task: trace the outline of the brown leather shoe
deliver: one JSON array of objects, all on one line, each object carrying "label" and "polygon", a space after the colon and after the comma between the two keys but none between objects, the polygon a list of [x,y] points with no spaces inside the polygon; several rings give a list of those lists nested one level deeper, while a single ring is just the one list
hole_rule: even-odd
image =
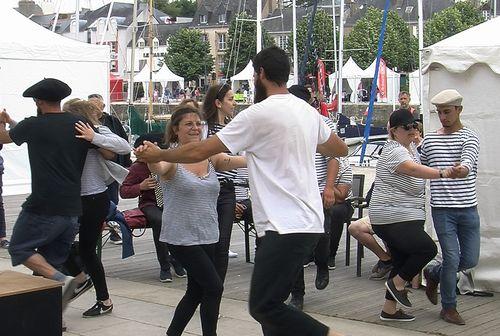
[{"label": "brown leather shoe", "polygon": [[437,305],[438,301],[438,297],[437,292],[438,282],[435,281],[431,279],[430,273],[428,269],[424,269],[424,270],[423,274],[426,281],[426,288],[425,292],[427,297],[429,300],[433,305]]},{"label": "brown leather shoe", "polygon": [[465,325],[465,322],[455,308],[449,308],[447,309],[442,309],[440,313],[440,317],[446,322],[458,325]]}]

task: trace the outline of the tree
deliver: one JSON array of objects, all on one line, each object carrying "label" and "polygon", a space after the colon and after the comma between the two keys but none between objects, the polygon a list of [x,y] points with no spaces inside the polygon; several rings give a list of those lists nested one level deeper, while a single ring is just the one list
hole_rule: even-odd
[{"label": "tree", "polygon": [[[308,56],[308,60],[306,66],[306,73],[316,73],[316,58],[327,59],[333,59],[333,52],[329,52],[326,50],[334,50],[333,39],[333,21],[326,11],[322,10],[318,10],[316,13],[313,30],[313,35],[310,46]],[[302,60],[305,50],[309,17],[309,15],[297,23],[297,48],[299,61]],[[290,41],[293,41],[293,32],[289,36],[290,43],[288,44],[287,48],[289,55],[293,54],[293,45]],[[326,70],[331,72],[334,68],[333,62],[325,62]]]},{"label": "tree", "polygon": [[168,67],[175,73],[183,77],[188,81],[197,79],[201,76],[211,72],[213,68],[214,62],[213,58],[210,53],[210,46],[208,41],[203,41],[201,31],[193,29],[183,28],[170,37],[168,41],[168,51],[165,57],[165,61]]},{"label": "tree", "polygon": [[193,17],[197,9],[197,5],[196,1],[186,0],[178,0],[170,2],[167,0],[156,0],[155,3],[157,9],[161,11],[174,17]]},{"label": "tree", "polygon": [[[229,77],[241,71],[256,54],[256,22],[252,21],[245,21],[237,20],[238,18],[247,20],[250,19],[249,14],[242,12],[231,20],[228,32],[228,47],[224,54],[224,67],[220,70],[224,73],[225,77]],[[264,29],[262,31],[263,36],[262,43],[264,48],[274,45],[274,41]]]},{"label": "tree", "polygon": [[[385,36],[384,40],[382,56],[388,66],[392,68],[396,67],[401,71],[411,72],[418,67],[418,39],[412,35],[408,26],[394,11],[389,11],[387,19]],[[363,18],[357,21],[352,30],[346,38],[344,43],[345,55],[345,59],[352,57],[360,67],[365,68],[371,64],[375,58],[377,54],[379,36],[381,28],[383,11],[370,6]]]},{"label": "tree", "polygon": [[426,46],[431,45],[460,32],[483,22],[484,20],[479,9],[477,9],[471,2],[459,2],[452,6],[443,10],[440,12],[433,15],[431,19],[426,22],[424,29],[424,43]]}]

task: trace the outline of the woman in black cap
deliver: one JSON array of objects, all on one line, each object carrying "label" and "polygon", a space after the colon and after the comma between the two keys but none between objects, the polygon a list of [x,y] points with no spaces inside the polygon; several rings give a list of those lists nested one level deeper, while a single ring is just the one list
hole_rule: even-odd
[{"label": "woman in black cap", "polygon": [[392,112],[389,122],[389,131],[390,139],[384,146],[377,164],[374,188],[369,209],[369,215],[374,232],[386,243],[393,260],[393,268],[386,283],[387,292],[385,296],[386,300],[379,318],[385,321],[413,321],[415,317],[395,308],[398,303],[407,308],[412,306],[407,296],[406,284],[413,279],[436,254],[437,250],[435,243],[424,230],[425,214],[425,179],[450,178],[455,177],[456,173],[452,166],[445,169],[435,169],[421,165],[414,142],[418,126],[410,111],[403,109]]}]

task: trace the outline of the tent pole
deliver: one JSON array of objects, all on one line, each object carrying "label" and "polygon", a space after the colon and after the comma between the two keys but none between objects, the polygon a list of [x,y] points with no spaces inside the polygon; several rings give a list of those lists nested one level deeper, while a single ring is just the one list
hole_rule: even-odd
[{"label": "tent pole", "polygon": [[60,12],[60,11],[62,0],[59,0],[58,4],[58,8],[55,16],[52,28],[52,32],[56,32],[55,31],[57,25],[58,19]]},{"label": "tent pole", "polygon": [[423,9],[422,0],[418,0],[418,32],[419,54],[419,92],[420,114],[423,114],[423,83],[422,62],[422,55],[424,46],[423,37]]},{"label": "tent pole", "polygon": [[342,114],[343,95],[342,92],[343,88],[342,87],[343,83],[342,82],[342,76],[343,58],[344,24],[344,18],[345,4],[344,0],[341,0],[340,4],[339,23],[339,41],[338,64],[338,95],[339,99],[338,108],[338,114]]},{"label": "tent pole", "polygon": [[[332,0],[332,8],[333,28],[333,36],[334,56],[334,73],[336,73],[338,77],[338,75],[337,70],[338,72],[338,62],[337,47],[337,43],[336,22],[336,17],[335,4],[335,0]],[[333,101],[333,91],[331,87],[332,97],[331,101]],[[337,93],[337,98],[338,96],[338,91]],[[335,88],[338,89],[338,87]]]},{"label": "tent pole", "polygon": [[293,37],[293,71],[294,75],[293,82],[295,85],[298,84],[298,62],[297,41],[297,27],[296,22],[297,18],[296,5],[296,0],[292,0],[292,5]]},{"label": "tent pole", "polygon": [[259,53],[262,49],[262,26],[261,28],[262,22],[262,0],[257,0],[256,17],[256,52]]},{"label": "tent pole", "polygon": [[374,75],[372,83],[370,98],[367,117],[364,132],[364,139],[361,152],[360,159],[359,163],[362,164],[366,150],[366,145],[367,145],[370,133],[370,127],[372,119],[373,111],[374,104],[377,93],[377,85],[379,69],[380,65],[380,61],[382,54],[383,48],[383,44],[385,35],[387,18],[391,0],[386,0],[378,43],[378,48]]},{"label": "tent pole", "polygon": [[111,1],[110,7],[108,12],[105,24],[104,31],[101,38],[100,44],[103,45],[104,43],[105,38],[107,30],[108,30],[110,18],[113,9],[114,3],[114,1]]},{"label": "tent pole", "polygon": [[129,104],[133,104],[134,100],[134,86],[135,64],[135,50],[136,46],[137,24],[137,4],[138,0],[134,0],[133,8],[133,12],[132,35],[132,42],[131,57],[130,64],[131,68],[130,75],[129,86],[128,90],[129,96]]},{"label": "tent pole", "polygon": [[148,109],[148,116],[147,114],[148,122],[148,132],[152,131],[151,130],[151,124],[153,113],[153,26],[152,28],[153,22],[153,0],[149,0],[149,8],[148,31],[149,53],[149,68],[150,66],[148,93],[149,100]]},{"label": "tent pole", "polygon": [[75,35],[75,39],[78,40],[79,40],[79,33],[80,29],[79,25],[80,21],[80,4],[79,0],[76,0],[75,18],[76,26]]}]

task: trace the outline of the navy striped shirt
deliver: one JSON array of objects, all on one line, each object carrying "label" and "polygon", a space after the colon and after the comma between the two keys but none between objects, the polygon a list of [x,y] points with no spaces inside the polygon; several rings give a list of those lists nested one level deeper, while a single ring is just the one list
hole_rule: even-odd
[{"label": "navy striped shirt", "polygon": [[[327,174],[327,166],[330,159],[329,157],[324,156],[320,153],[316,153],[315,158],[315,166],[317,179],[319,188],[321,193],[323,193],[326,182]],[[325,122],[332,130],[332,131],[336,132],[335,125],[332,120],[324,116],[322,117]],[[340,173],[340,168],[339,171]]]},{"label": "navy striped shirt", "polygon": [[424,139],[421,148],[421,160],[423,164],[433,168],[442,169],[452,166],[457,162],[469,169],[468,177],[456,179],[434,179],[430,181],[431,191],[431,207],[438,207],[463,208],[477,206],[476,184],[477,172],[477,165],[479,153],[479,139],[476,133],[471,129],[464,127],[458,131],[450,134],[439,134],[435,132],[427,134]]}]

